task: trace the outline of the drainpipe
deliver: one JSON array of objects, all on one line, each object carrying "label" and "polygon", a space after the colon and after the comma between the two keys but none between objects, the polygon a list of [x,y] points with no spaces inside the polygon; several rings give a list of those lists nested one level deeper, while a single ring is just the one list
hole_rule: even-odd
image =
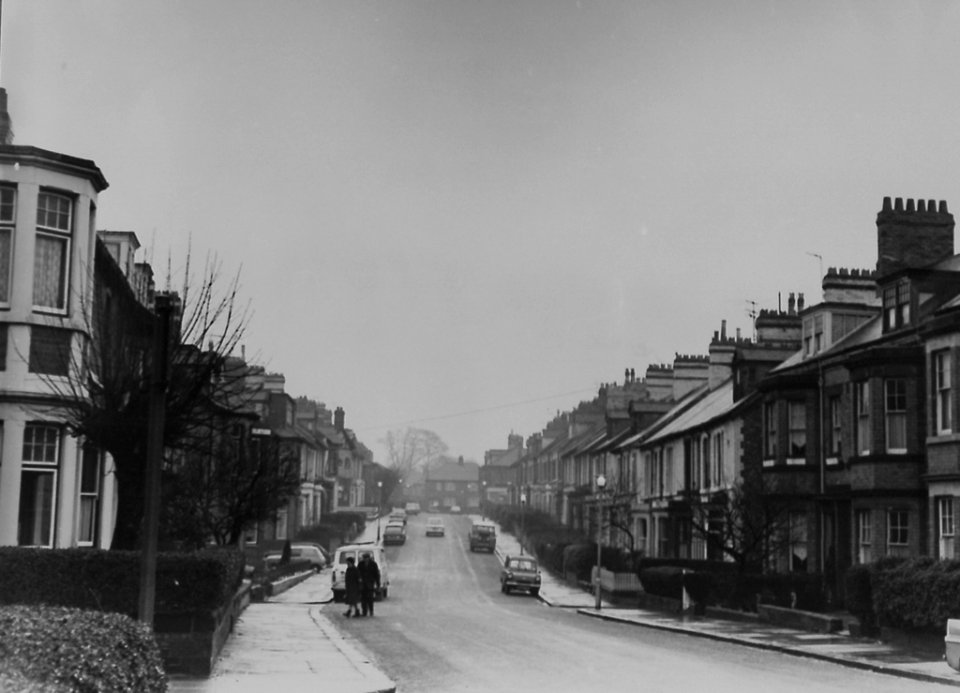
[{"label": "drainpipe", "polygon": [[818,361],[818,394],[819,404],[818,447],[820,501],[819,506],[819,561],[823,576],[824,588],[832,577],[826,575],[826,530],[825,526],[826,510],[825,489],[826,455],[824,447],[824,426],[825,422],[824,399],[824,385],[823,364],[822,357]]}]

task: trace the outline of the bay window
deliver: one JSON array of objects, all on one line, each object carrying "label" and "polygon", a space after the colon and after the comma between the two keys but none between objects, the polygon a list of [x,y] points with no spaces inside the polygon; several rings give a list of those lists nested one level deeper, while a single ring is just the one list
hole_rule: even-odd
[{"label": "bay window", "polygon": [[952,432],[952,402],[951,398],[952,386],[952,370],[949,350],[942,350],[934,353],[935,385],[935,410],[936,434],[947,434]]},{"label": "bay window", "polygon": [[909,537],[909,513],[905,510],[889,510],[887,514],[888,524],[887,539],[888,549],[893,549],[889,555],[904,555],[897,549],[902,549],[908,545]]},{"label": "bay window", "polygon": [[885,410],[886,450],[890,453],[906,453],[907,447],[906,404],[907,400],[906,389],[906,381],[902,379],[889,379],[884,382],[885,390]]},{"label": "bay window", "polygon": [[872,558],[871,554],[872,544],[872,516],[870,510],[857,510],[855,515],[857,546],[857,562],[863,564],[871,562]]},{"label": "bay window", "polygon": [[776,407],[776,402],[767,402],[764,406],[764,415],[763,419],[764,433],[764,460],[775,460],[777,455],[777,444]]},{"label": "bay window", "polygon": [[33,304],[36,309],[60,312],[65,311],[69,281],[70,244],[73,219],[73,200],[66,196],[50,192],[41,192],[38,196],[33,285]]},{"label": "bay window", "polygon": [[81,460],[79,501],[78,546],[91,546],[96,543],[98,536],[98,517],[99,513],[102,463],[102,453],[91,445],[85,446]]},{"label": "bay window", "polygon": [[806,454],[806,409],[803,402],[788,402],[789,448],[788,458],[796,461],[805,462]]},{"label": "bay window", "polygon": [[939,553],[938,558],[943,559],[953,559],[955,556],[955,534],[954,501],[953,497],[942,497],[937,499],[937,520],[939,547]]},{"label": "bay window", "polygon": [[28,423],[24,429],[18,532],[18,544],[22,546],[52,547],[59,465],[61,429],[53,425],[42,423]]},{"label": "bay window", "polygon": [[16,188],[8,186],[0,186],[0,305],[8,305],[10,301],[12,266],[12,252],[16,210]]},{"label": "bay window", "polygon": [[857,450],[858,454],[863,455],[869,454],[871,449],[870,440],[870,398],[869,383],[865,381],[854,383],[855,418]]}]

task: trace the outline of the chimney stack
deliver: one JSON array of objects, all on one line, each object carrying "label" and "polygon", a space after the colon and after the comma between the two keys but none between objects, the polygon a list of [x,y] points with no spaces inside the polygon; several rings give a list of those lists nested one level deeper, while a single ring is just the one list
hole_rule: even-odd
[{"label": "chimney stack", "polygon": [[881,211],[877,215],[878,258],[877,263],[877,280],[904,269],[927,267],[954,255],[954,217],[948,212],[946,201],[920,200],[917,205],[913,199],[907,199],[905,207],[902,198],[896,198],[892,205],[890,197],[884,197]]},{"label": "chimney stack", "polygon": [[344,411],[342,407],[337,407],[334,412],[334,426],[337,431],[342,433],[344,430],[344,419],[345,415]]}]

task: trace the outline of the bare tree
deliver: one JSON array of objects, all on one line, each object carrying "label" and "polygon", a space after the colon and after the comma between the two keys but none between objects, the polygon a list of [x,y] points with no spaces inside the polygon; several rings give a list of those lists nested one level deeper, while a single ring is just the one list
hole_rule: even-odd
[{"label": "bare tree", "polygon": [[389,431],[380,442],[387,448],[388,467],[393,470],[401,477],[409,474],[412,470],[425,468],[437,461],[449,448],[436,433],[430,430],[407,427],[406,429]]},{"label": "bare tree", "polygon": [[760,471],[747,472],[726,491],[707,501],[697,496],[691,503],[691,520],[694,532],[706,542],[710,548],[730,558],[739,565],[741,572],[761,569],[783,554],[794,543],[790,533],[788,508],[776,498],[775,488],[765,481]]},{"label": "bare tree", "polygon": [[[157,355],[152,336],[158,327],[157,316],[140,304],[125,278],[100,242],[96,250],[93,302],[82,311],[88,324],[79,344],[43,375],[55,398],[58,410],[72,434],[85,438],[86,443],[111,454],[118,486],[118,506],[112,548],[127,549],[138,546],[142,514],[151,375]],[[247,405],[231,374],[241,372],[224,368],[225,360],[239,344],[252,313],[239,302],[239,275],[225,281],[218,260],[209,258],[198,281],[190,275],[189,259],[180,306],[167,350],[169,360],[163,444],[168,451],[188,449],[211,428],[229,421],[224,412],[244,410]]]},{"label": "bare tree", "polygon": [[271,437],[250,436],[246,430],[236,436],[225,436],[211,430],[212,448],[205,455],[193,451],[182,456],[171,476],[171,487],[163,524],[163,532],[166,538],[191,548],[203,547],[211,539],[220,545],[237,545],[249,527],[272,518],[299,489],[299,458],[296,448]]}]

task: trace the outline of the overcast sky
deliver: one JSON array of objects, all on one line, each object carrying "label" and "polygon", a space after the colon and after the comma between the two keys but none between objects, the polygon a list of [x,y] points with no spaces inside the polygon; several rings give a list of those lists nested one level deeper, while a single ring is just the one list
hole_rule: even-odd
[{"label": "overcast sky", "polygon": [[436,431],[454,454],[482,462],[484,449],[505,447],[508,433],[535,434],[555,414],[592,397],[603,382],[622,381],[625,368],[672,362],[675,352],[705,354],[720,321],[751,335],[750,305],[772,309],[791,292],[804,292],[808,305],[818,302],[821,267],[873,268],[876,261],[876,216],[884,196],[947,200],[952,212],[960,208],[960,2],[732,2],[513,0],[261,1],[219,0],[5,0],[0,35],[0,83],[8,92],[16,142],[94,160],[111,185],[100,197],[98,227],[136,231],[163,284],[168,260],[181,269],[189,242],[197,259],[214,252],[228,273],[237,272],[255,313],[245,340],[247,356],[286,377],[286,391],[345,408],[347,425],[385,462],[380,440],[387,431],[411,425]]}]

